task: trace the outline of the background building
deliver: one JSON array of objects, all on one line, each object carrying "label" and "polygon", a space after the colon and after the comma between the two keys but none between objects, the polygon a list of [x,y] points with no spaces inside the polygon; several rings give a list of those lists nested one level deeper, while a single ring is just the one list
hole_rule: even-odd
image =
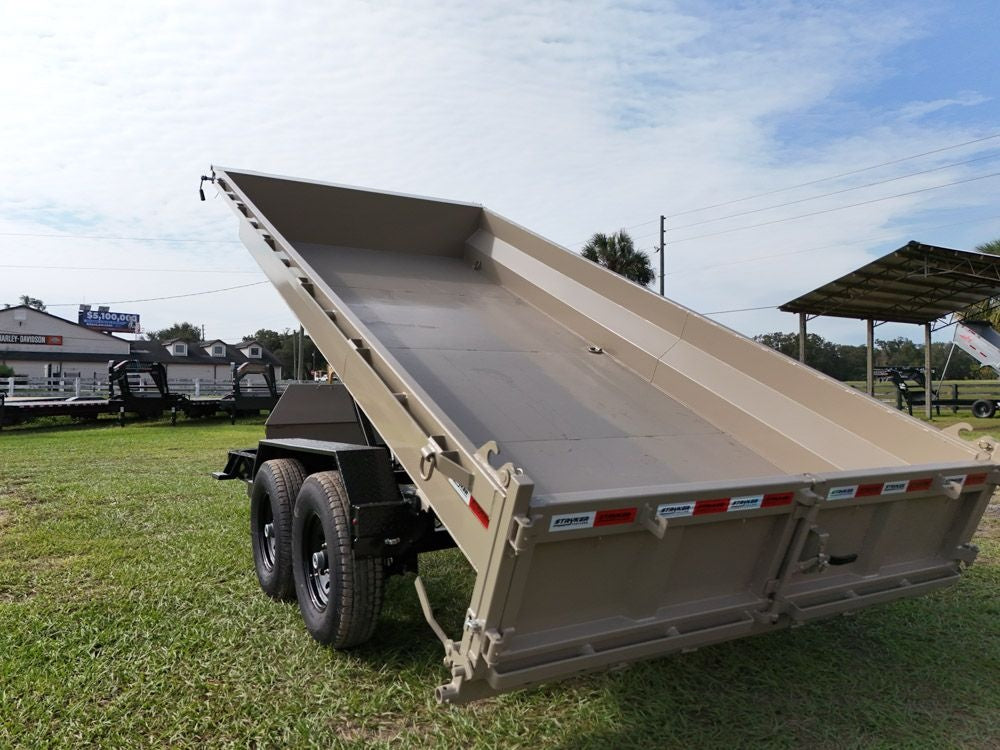
[{"label": "background building", "polygon": [[24,305],[0,310],[0,363],[12,367],[16,374],[32,377],[52,376],[75,377],[102,380],[107,376],[107,365],[110,360],[136,359],[142,362],[160,362],[166,366],[169,378],[186,379],[227,380],[230,376],[231,363],[258,362],[273,364],[278,380],[282,377],[280,361],[257,341],[247,341],[231,344],[218,340],[198,342],[173,341],[161,342],[144,340],[130,341],[111,334],[92,330],[79,324],[33,308]]}]

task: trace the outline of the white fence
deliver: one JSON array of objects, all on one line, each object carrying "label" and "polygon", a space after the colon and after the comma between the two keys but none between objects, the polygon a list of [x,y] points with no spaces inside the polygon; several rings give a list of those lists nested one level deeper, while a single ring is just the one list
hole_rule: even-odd
[{"label": "white fence", "polygon": [[[35,377],[14,376],[0,379],[0,390],[9,398],[60,398],[83,397],[106,398],[109,394],[107,378],[59,377]],[[195,378],[167,379],[170,392],[196,397],[221,396],[232,392],[232,379],[218,380]],[[261,376],[248,376],[241,383],[241,391],[248,394],[266,391],[266,386]],[[133,381],[133,389],[142,392],[156,391],[156,387],[148,376],[143,375],[138,386]],[[280,392],[286,384],[295,381],[284,381],[277,384]]]}]

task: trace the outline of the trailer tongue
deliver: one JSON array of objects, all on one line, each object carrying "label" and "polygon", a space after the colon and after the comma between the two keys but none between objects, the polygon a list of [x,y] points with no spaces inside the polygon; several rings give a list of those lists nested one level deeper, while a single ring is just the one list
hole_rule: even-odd
[{"label": "trailer tongue", "polygon": [[238,216],[240,237],[336,371],[344,385],[290,390],[276,412],[310,422],[298,436],[292,418],[272,419],[260,447],[232,453],[222,477],[248,480],[256,567],[264,590],[280,599],[295,595],[311,635],[340,648],[356,645],[372,634],[386,575],[416,570],[418,554],[455,542],[477,573],[463,631],[450,639],[432,615],[433,592],[416,583],[426,617],[444,646],[452,680],[437,689],[438,700],[458,703],[551,679],[763,632],[948,586],[976,555],[970,541],[998,479],[991,443],[973,445],[921,423],[597,266],[480,206],[411,197],[216,168],[212,179]]}]

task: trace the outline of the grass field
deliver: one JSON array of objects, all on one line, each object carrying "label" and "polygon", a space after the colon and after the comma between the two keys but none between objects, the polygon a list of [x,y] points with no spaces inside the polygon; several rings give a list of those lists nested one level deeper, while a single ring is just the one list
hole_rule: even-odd
[{"label": "grass field", "polygon": [[[317,647],[301,627],[296,607],[267,601],[257,589],[249,548],[247,503],[241,485],[212,481],[229,447],[252,446],[262,433],[260,424],[181,423],[175,428],[160,424],[22,429],[0,433],[0,747],[164,746],[539,748],[719,747],[842,748],[858,747],[997,748],[1000,740],[1000,520],[991,514],[980,530],[981,558],[957,586],[933,596],[900,602],[803,628],[730,643],[458,708],[439,708],[432,700],[432,687],[447,681],[439,645],[422,619],[410,578],[392,580],[381,625],[372,644],[348,655]],[[449,630],[457,636],[473,578],[459,553],[453,551],[427,556],[422,573]]]}]

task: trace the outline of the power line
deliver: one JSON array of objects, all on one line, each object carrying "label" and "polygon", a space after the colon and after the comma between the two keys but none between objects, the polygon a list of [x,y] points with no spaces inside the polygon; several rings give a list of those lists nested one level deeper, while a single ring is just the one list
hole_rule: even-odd
[{"label": "power line", "polygon": [[779,306],[768,305],[770,306],[751,307],[716,311],[700,313],[702,315],[708,316],[709,315],[717,315],[729,313],[764,310],[777,309]]},{"label": "power line", "polygon": [[841,178],[935,154],[994,139],[1000,138],[1000,133],[975,139],[888,161],[809,181],[786,187],[706,206],[687,210],[669,215],[665,218],[674,218],[689,214],[733,204],[813,185]]},{"label": "power line", "polygon": [[[964,142],[949,145],[888,161],[855,169],[793,185],[722,202],[689,209],[664,216],[668,219],[674,218],[747,201],[842,178],[936,154],[970,145],[1000,138],[1000,132]],[[625,227],[626,230],[633,229],[655,223],[659,219],[654,219]],[[588,239],[575,242],[572,246],[584,244]]]},{"label": "power line", "polygon": [[[667,276],[676,276],[751,262],[773,259],[833,248],[851,247],[887,239],[897,238],[902,233],[898,231],[894,233],[868,237],[845,243],[835,243],[779,253],[758,256],[704,266],[699,266],[666,273]],[[1000,214],[980,218],[922,228],[921,231],[929,231],[957,226],[968,225],[995,220],[1000,220]]]},{"label": "power line", "polygon": [[[1000,172],[988,174],[905,192],[859,202],[842,206],[819,210],[795,216],[782,218],[724,230],[672,240],[670,244],[674,245],[685,242],[766,226],[839,211],[876,203],[897,198],[909,196],[962,184],[973,182],[1000,176]],[[653,236],[654,235],[646,235],[635,239]]]},{"label": "power line", "polygon": [[[269,281],[261,281],[248,284],[183,294],[141,299],[97,302],[87,303],[93,305],[111,305],[158,301],[199,296],[258,286],[270,283]],[[81,304],[80,302],[75,302],[71,303],[61,303],[47,304],[46,307],[54,307],[75,306]]]},{"label": "power line", "polygon": [[72,271],[98,271],[121,272],[162,273],[196,273],[200,274],[209,273],[242,274],[261,274],[261,271],[220,269],[182,269],[148,268],[99,267],[40,265],[0,264],[0,268],[26,269]]},{"label": "power line", "polygon": [[950,168],[1000,158],[1000,153],[995,153],[990,155],[944,165],[903,175],[809,197],[717,217],[679,226],[666,228],[666,231],[670,232],[733,218],[767,211],[820,199],[893,182]]},{"label": "power line", "polygon": [[144,237],[126,236],[96,235],[37,233],[15,232],[0,232],[0,236],[15,237],[47,238],[64,239],[85,239],[119,241],[158,242],[179,243],[224,244],[240,244],[239,240],[230,240],[195,238]]}]

